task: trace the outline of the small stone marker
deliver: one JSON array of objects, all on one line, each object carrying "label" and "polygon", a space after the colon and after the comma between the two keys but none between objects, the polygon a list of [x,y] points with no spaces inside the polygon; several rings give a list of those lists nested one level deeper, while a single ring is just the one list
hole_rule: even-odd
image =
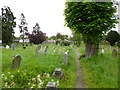
[{"label": "small stone marker", "polygon": [[66,64],[67,66],[68,62],[68,52],[65,52],[64,55],[64,64]]},{"label": "small stone marker", "polygon": [[20,55],[16,55],[12,62],[12,69],[19,68],[20,66],[21,60],[21,56]]},{"label": "small stone marker", "polygon": [[48,82],[46,86],[46,89],[44,90],[57,90],[57,86],[56,82]]},{"label": "small stone marker", "polygon": [[7,44],[6,47],[6,49],[9,49],[10,48]]},{"label": "small stone marker", "polygon": [[112,51],[112,57],[116,57],[117,55],[117,51],[118,50],[114,49]]},{"label": "small stone marker", "polygon": [[62,79],[64,76],[63,71],[62,73],[61,68],[56,68],[54,72],[53,73],[53,77],[60,77]]},{"label": "small stone marker", "polygon": [[35,51],[36,56],[39,56],[39,50],[38,46],[36,46]]},{"label": "small stone marker", "polygon": [[11,46],[12,50],[15,50],[15,45],[13,43]]},{"label": "small stone marker", "polygon": [[47,49],[49,47],[46,46],[44,50],[44,54],[46,55]]}]

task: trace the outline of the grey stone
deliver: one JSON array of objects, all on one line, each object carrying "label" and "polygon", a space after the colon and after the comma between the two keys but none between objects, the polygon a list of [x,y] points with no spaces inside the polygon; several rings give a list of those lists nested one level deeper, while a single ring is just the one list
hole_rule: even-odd
[{"label": "grey stone", "polygon": [[35,51],[36,56],[39,56],[39,50],[38,46],[36,46]]},{"label": "grey stone", "polygon": [[56,68],[52,75],[54,77],[60,77],[62,79],[64,76],[63,71],[62,73],[61,68]]},{"label": "grey stone", "polygon": [[67,66],[68,62],[68,52],[65,52],[64,55],[64,64],[66,64]]},{"label": "grey stone", "polygon": [[117,55],[117,51],[118,50],[114,49],[112,51],[112,57],[116,57]]},{"label": "grey stone", "polygon": [[15,45],[13,43],[11,46],[12,50],[15,50]]},{"label": "grey stone", "polygon": [[10,68],[15,69],[20,67],[21,60],[21,56],[20,55],[16,55],[13,60],[12,63],[12,67]]},{"label": "grey stone", "polygon": [[57,90],[57,86],[56,82],[48,82],[46,86],[46,89],[44,90]]}]

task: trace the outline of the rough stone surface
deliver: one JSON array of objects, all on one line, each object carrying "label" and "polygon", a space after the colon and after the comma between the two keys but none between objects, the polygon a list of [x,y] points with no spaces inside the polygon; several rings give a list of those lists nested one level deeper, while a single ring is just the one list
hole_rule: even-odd
[{"label": "rough stone surface", "polygon": [[112,51],[112,57],[116,57],[117,55],[117,51],[118,50],[114,49]]},{"label": "rough stone surface", "polygon": [[21,60],[21,56],[20,55],[16,55],[13,60],[12,63],[12,67],[10,68],[15,69],[20,67]]}]

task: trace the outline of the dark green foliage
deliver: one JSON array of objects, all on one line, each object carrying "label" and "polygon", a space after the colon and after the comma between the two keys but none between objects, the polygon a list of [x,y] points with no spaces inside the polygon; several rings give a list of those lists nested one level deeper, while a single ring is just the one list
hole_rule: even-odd
[{"label": "dark green foliage", "polygon": [[16,27],[16,22],[14,20],[16,19],[13,14],[13,13],[9,7],[4,7],[6,8],[2,8],[2,41],[3,43],[7,43],[7,44],[11,43],[13,38],[14,38],[14,33],[15,33],[13,28]]},{"label": "dark green foliage", "polygon": [[69,46],[70,44],[71,43],[67,41],[63,41],[62,40],[61,45],[65,46]]},{"label": "dark green foliage", "polygon": [[0,40],[2,40],[2,18],[0,14]]},{"label": "dark green foliage", "polygon": [[116,42],[120,40],[120,37],[118,33],[116,32],[118,31],[110,31],[107,36],[106,39],[110,44],[112,46],[114,46]]},{"label": "dark green foliage", "polygon": [[117,19],[115,15],[113,14],[116,12],[116,8],[113,7],[113,3],[111,2],[66,2],[66,6],[64,11],[65,19],[65,25],[71,29],[74,33],[82,34],[83,40],[85,41],[86,45],[86,57],[94,55],[98,55],[98,49],[99,43],[101,40],[102,34],[106,32],[112,28],[114,28],[116,23],[117,23]]}]

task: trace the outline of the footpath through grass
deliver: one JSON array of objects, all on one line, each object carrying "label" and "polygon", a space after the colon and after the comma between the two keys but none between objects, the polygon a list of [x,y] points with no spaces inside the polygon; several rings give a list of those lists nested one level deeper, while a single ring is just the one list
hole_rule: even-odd
[{"label": "footpath through grass", "polygon": [[[109,46],[105,46],[105,53],[103,54],[102,55],[100,51],[99,54],[99,56],[97,57],[93,57],[86,59],[82,58],[81,60],[80,58],[80,62],[82,67],[82,73],[84,78],[84,82],[87,88],[118,88],[118,57],[114,58],[112,56],[112,52],[113,51],[109,50]],[[79,49],[80,53],[83,54],[84,54],[84,50],[85,50],[82,45]]]},{"label": "footpath through grass", "polygon": [[[36,45],[32,46],[28,46],[27,49],[22,49],[22,47],[20,46],[16,46],[18,47],[14,50],[10,49],[2,49],[2,87],[5,88],[45,88],[48,81],[49,82],[57,82],[58,89],[59,88],[74,88],[75,84],[76,76],[76,69],[75,60],[75,55],[74,50],[70,51],[70,47],[68,46],[57,46],[53,44],[49,44],[49,48],[47,49],[47,53],[48,54],[44,55],[44,49],[46,45],[41,45],[40,54],[37,58],[37,56],[35,56],[35,49]],[[20,68],[13,70],[9,69],[11,68],[12,61],[15,55],[16,55],[19,54],[22,58],[22,59],[21,63]],[[63,79],[57,78],[52,78],[52,74],[55,69],[56,68],[61,68],[64,74],[64,78]],[[63,58],[64,54],[63,53],[67,51],[69,51],[68,62],[69,62],[68,65],[65,65],[63,62]],[[53,48],[56,47],[56,48],[54,51]]]}]

